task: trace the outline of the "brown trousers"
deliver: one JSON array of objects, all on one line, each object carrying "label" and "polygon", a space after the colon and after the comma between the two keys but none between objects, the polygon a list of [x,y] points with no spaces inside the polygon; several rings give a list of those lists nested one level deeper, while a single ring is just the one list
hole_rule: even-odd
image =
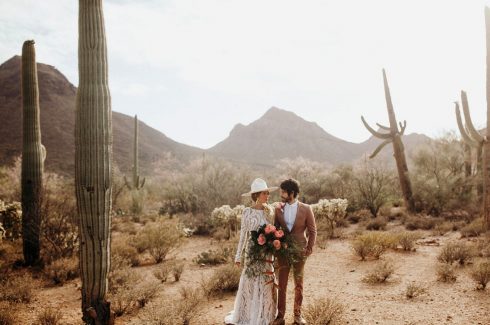
[{"label": "brown trousers", "polygon": [[284,318],[286,309],[286,297],[289,274],[292,268],[295,288],[294,307],[294,315],[296,316],[301,315],[301,307],[303,299],[303,280],[304,268],[306,260],[306,256],[301,260],[294,264],[290,265],[284,260],[280,258],[278,260],[278,264],[276,268],[276,275],[278,278],[279,283],[278,294],[278,305],[277,307],[278,311],[277,318]]}]

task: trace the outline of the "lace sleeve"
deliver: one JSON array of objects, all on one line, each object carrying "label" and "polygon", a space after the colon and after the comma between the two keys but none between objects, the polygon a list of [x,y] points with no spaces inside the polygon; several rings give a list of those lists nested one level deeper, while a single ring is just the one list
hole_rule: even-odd
[{"label": "lace sleeve", "polygon": [[241,222],[240,237],[235,258],[235,262],[240,262],[241,260],[242,252],[244,248],[245,244],[247,240],[249,229],[249,222],[248,217],[249,219],[250,210],[249,208],[245,208],[242,214]]}]

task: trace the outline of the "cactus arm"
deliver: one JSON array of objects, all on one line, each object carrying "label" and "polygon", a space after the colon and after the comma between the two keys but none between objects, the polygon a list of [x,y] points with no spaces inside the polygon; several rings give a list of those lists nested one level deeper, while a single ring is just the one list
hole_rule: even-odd
[{"label": "cactus arm", "polygon": [[403,123],[399,122],[400,130],[400,135],[404,135],[404,134],[406,127],[407,123],[405,119]]},{"label": "cactus arm", "polygon": [[381,139],[391,139],[392,137],[392,135],[388,133],[385,134],[380,132],[375,131],[372,127],[370,127],[368,123],[365,120],[363,116],[361,116],[361,119],[364,125],[369,132],[374,136]]},{"label": "cactus arm", "polygon": [[389,140],[386,140],[379,145],[369,157],[371,159],[375,157],[386,145],[392,142],[392,139],[387,139]]},{"label": "cactus arm", "polygon": [[464,116],[466,127],[467,128],[469,133],[474,140],[478,142],[484,142],[484,137],[477,131],[472,122],[469,110],[469,107],[466,92],[462,91],[461,92],[461,97],[462,105]]},{"label": "cactus arm", "polygon": [[375,124],[380,128],[384,130],[391,131],[391,128],[380,124],[378,123]]},{"label": "cactus arm", "polygon": [[481,146],[480,145],[477,141],[473,140],[467,132],[464,126],[462,121],[458,102],[455,102],[455,110],[457,123],[461,136],[465,143],[469,145],[474,148],[478,148]]}]

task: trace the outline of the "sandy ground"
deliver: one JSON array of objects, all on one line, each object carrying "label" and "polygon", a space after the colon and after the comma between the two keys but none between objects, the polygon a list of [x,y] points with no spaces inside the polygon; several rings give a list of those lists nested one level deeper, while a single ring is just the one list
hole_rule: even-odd
[{"label": "sandy ground", "polygon": [[[434,240],[441,245],[430,245],[418,244],[416,252],[405,253],[396,251],[389,251],[380,260],[391,260],[395,266],[395,273],[388,283],[380,285],[371,285],[361,282],[362,277],[380,261],[371,260],[361,261],[352,252],[349,241],[340,239],[329,241],[326,249],[322,250],[317,248],[312,256],[308,259],[305,270],[304,307],[315,298],[327,297],[333,298],[345,305],[346,324],[490,324],[490,289],[483,291],[476,291],[474,283],[467,274],[468,267],[458,269],[458,278],[455,284],[437,283],[435,270],[437,263],[436,257],[442,245],[449,240],[461,240],[458,233],[451,233],[444,236],[425,238]],[[183,286],[199,286],[200,281],[210,276],[216,267],[200,267],[191,261],[199,253],[213,247],[218,247],[219,243],[207,238],[196,237],[189,240],[175,257],[185,260],[187,265],[180,281],[163,283],[161,291],[154,300],[136,314],[123,316],[117,319],[116,324],[144,324],[144,316],[147,309],[157,308],[171,297],[178,296],[179,288]],[[58,309],[63,313],[62,324],[81,324],[79,280],[68,283],[61,287],[39,287],[36,291],[34,302],[22,306],[16,311],[22,320],[22,324],[32,324],[37,314],[44,308],[48,306]],[[234,295],[230,294],[222,298],[205,301],[205,307],[194,322],[196,324],[223,324],[223,318],[233,307]],[[404,296],[406,286],[410,281],[425,286],[428,293],[410,300]],[[292,313],[293,283],[288,285],[287,323],[292,324]],[[156,265],[149,265],[134,268],[135,272],[140,272],[149,280],[153,280],[152,272]]]}]

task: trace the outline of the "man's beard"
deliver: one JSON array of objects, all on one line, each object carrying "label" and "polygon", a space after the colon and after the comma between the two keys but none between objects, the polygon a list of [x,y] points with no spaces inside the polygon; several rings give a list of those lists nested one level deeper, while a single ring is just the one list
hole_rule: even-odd
[{"label": "man's beard", "polygon": [[288,203],[289,202],[289,198],[285,198],[281,196],[281,199],[283,203]]}]

